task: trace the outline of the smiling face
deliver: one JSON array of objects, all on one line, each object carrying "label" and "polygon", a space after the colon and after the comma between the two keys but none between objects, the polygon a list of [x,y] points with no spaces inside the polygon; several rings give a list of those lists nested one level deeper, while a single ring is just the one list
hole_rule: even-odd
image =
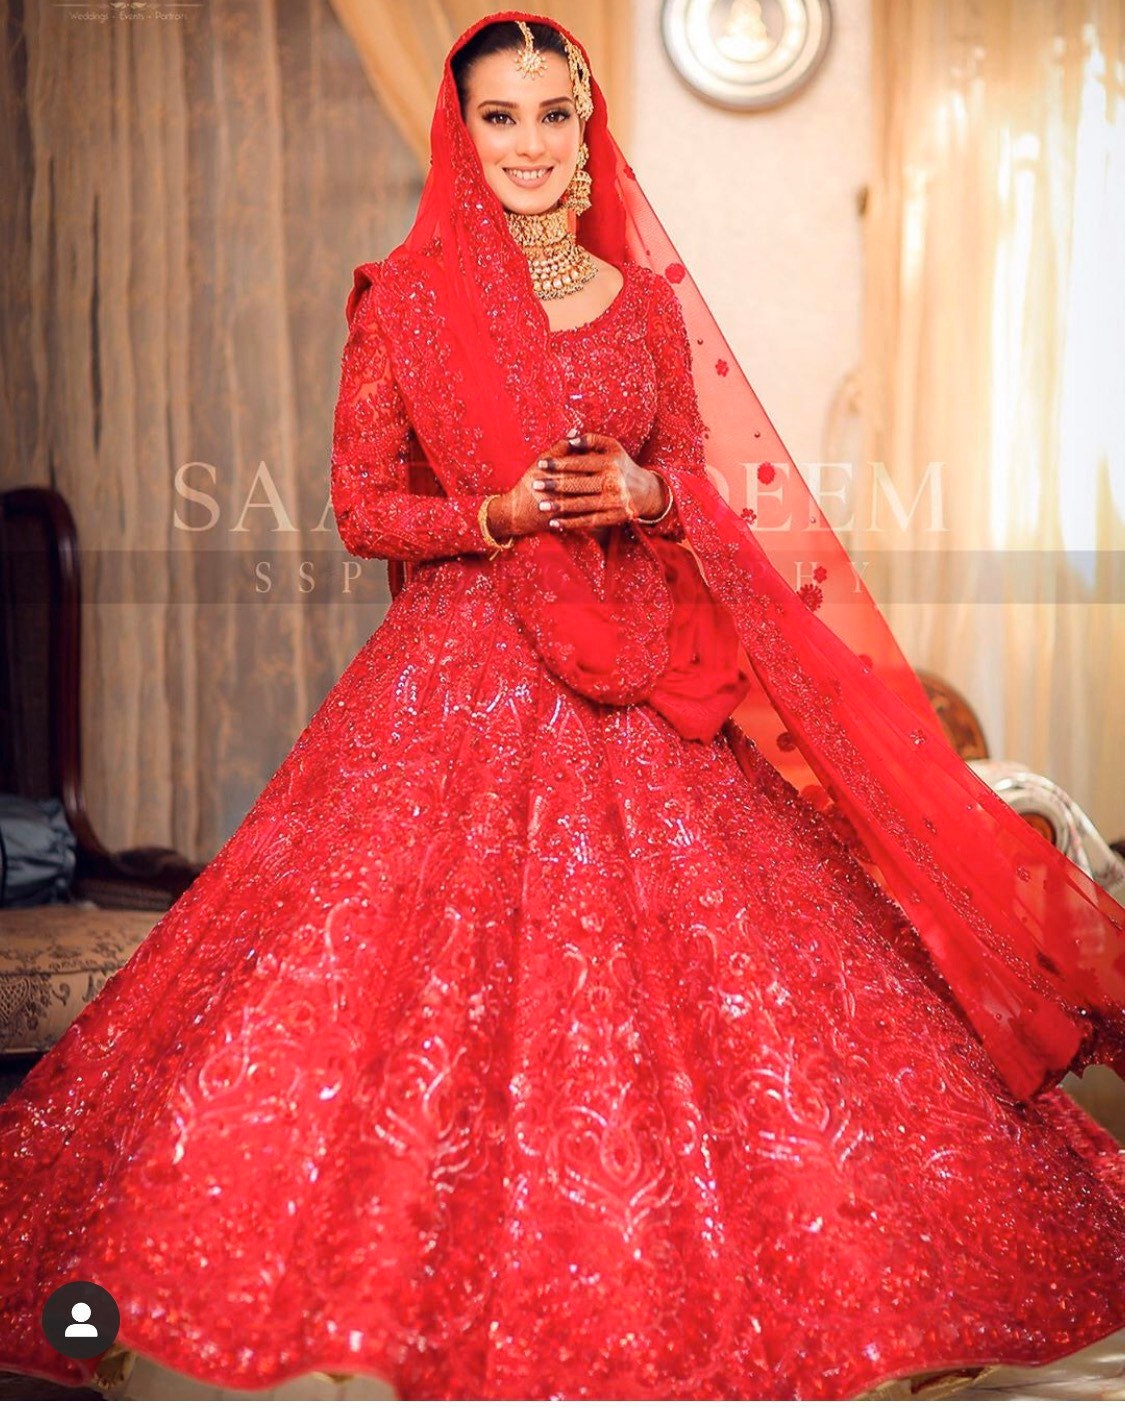
[{"label": "smiling face", "polygon": [[519,214],[540,214],[556,206],[574,174],[585,125],[576,114],[568,65],[561,56],[547,51],[542,73],[531,79],[515,68],[515,50],[482,55],[469,70],[464,119],[479,154],[485,178],[506,209]]}]

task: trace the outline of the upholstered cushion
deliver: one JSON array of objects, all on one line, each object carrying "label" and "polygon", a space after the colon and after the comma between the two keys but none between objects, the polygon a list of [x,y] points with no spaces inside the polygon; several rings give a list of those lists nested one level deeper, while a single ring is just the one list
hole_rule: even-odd
[{"label": "upholstered cushion", "polygon": [[164,914],[159,912],[103,909],[85,903],[57,904],[28,908],[0,909],[0,1054],[34,1054],[48,1051],[113,973],[122,967]]}]

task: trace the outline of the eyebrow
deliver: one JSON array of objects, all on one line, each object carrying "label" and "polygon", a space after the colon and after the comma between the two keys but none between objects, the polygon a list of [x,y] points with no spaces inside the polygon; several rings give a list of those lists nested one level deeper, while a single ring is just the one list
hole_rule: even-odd
[{"label": "eyebrow", "polygon": [[[503,108],[515,108],[519,106],[516,103],[504,100],[484,100],[478,104],[478,108],[489,106],[493,106]],[[573,99],[568,95],[562,97],[543,100],[540,106],[549,106],[564,102],[572,103]]]}]

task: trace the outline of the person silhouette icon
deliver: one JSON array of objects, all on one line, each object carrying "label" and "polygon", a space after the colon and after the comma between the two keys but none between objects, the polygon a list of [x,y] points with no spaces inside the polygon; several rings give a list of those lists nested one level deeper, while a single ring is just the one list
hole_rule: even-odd
[{"label": "person silhouette icon", "polygon": [[78,1301],[71,1308],[72,1323],[68,1325],[65,1331],[65,1337],[98,1337],[98,1329],[92,1324],[88,1323],[92,1312],[90,1306],[84,1302]]},{"label": "person silhouette icon", "polygon": [[99,1356],[109,1349],[116,1339],[120,1328],[120,1310],[110,1292],[95,1282],[87,1280],[68,1281],[54,1290],[45,1303],[42,1313],[42,1330],[47,1341],[56,1352],[69,1358],[85,1360]]}]

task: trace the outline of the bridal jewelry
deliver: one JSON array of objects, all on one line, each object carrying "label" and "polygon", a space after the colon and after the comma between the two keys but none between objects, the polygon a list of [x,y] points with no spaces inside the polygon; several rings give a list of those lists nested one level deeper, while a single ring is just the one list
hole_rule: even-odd
[{"label": "bridal jewelry", "polygon": [[[568,37],[563,35],[576,110],[580,119],[587,119],[593,114],[593,104],[590,70],[581,52]],[[545,56],[535,49],[532,32],[524,20],[516,20],[524,39],[524,44],[514,60],[518,69],[526,77],[537,77],[542,73],[545,65]]]},{"label": "bridal jewelry", "polygon": [[574,210],[577,215],[590,208],[592,179],[585,165],[589,154],[584,140],[580,147],[575,171],[560,201],[561,207]]},{"label": "bridal jewelry", "polygon": [[660,522],[671,509],[671,503],[677,498],[673,496],[673,491],[668,483],[667,478],[658,471],[652,473],[668,493],[668,502],[658,516],[650,516],[647,520],[642,516],[637,516],[637,523],[647,526],[659,526]]},{"label": "bridal jewelry", "polygon": [[478,510],[478,523],[485,542],[493,548],[488,558],[493,560],[501,550],[511,548],[515,542],[514,536],[503,542],[497,540],[490,531],[487,521],[487,514],[490,503],[497,498],[500,493],[492,493],[484,497]]},{"label": "bridal jewelry", "polygon": [[544,55],[535,50],[533,35],[527,23],[521,19],[515,22],[520,29],[524,40],[524,45],[517,55],[515,60],[516,66],[523,75],[530,78],[538,77],[543,71],[545,66],[545,60]]},{"label": "bridal jewelry", "polygon": [[535,294],[541,299],[558,298],[581,289],[597,274],[597,268],[590,253],[578,245],[569,229],[566,206],[557,205],[546,212],[535,214],[506,212],[510,232],[528,260]]},{"label": "bridal jewelry", "polygon": [[[590,70],[581,52],[570,39],[564,36],[573,97],[577,114],[580,120],[588,120],[593,112],[593,102]],[[590,207],[592,179],[586,168],[589,152],[584,140],[580,145],[576,169],[561,200],[561,204],[579,215]]]},{"label": "bridal jewelry", "polygon": [[590,70],[581,52],[568,37],[564,36],[564,42],[566,46],[573,94],[578,118],[585,120],[593,114],[593,103]]}]

